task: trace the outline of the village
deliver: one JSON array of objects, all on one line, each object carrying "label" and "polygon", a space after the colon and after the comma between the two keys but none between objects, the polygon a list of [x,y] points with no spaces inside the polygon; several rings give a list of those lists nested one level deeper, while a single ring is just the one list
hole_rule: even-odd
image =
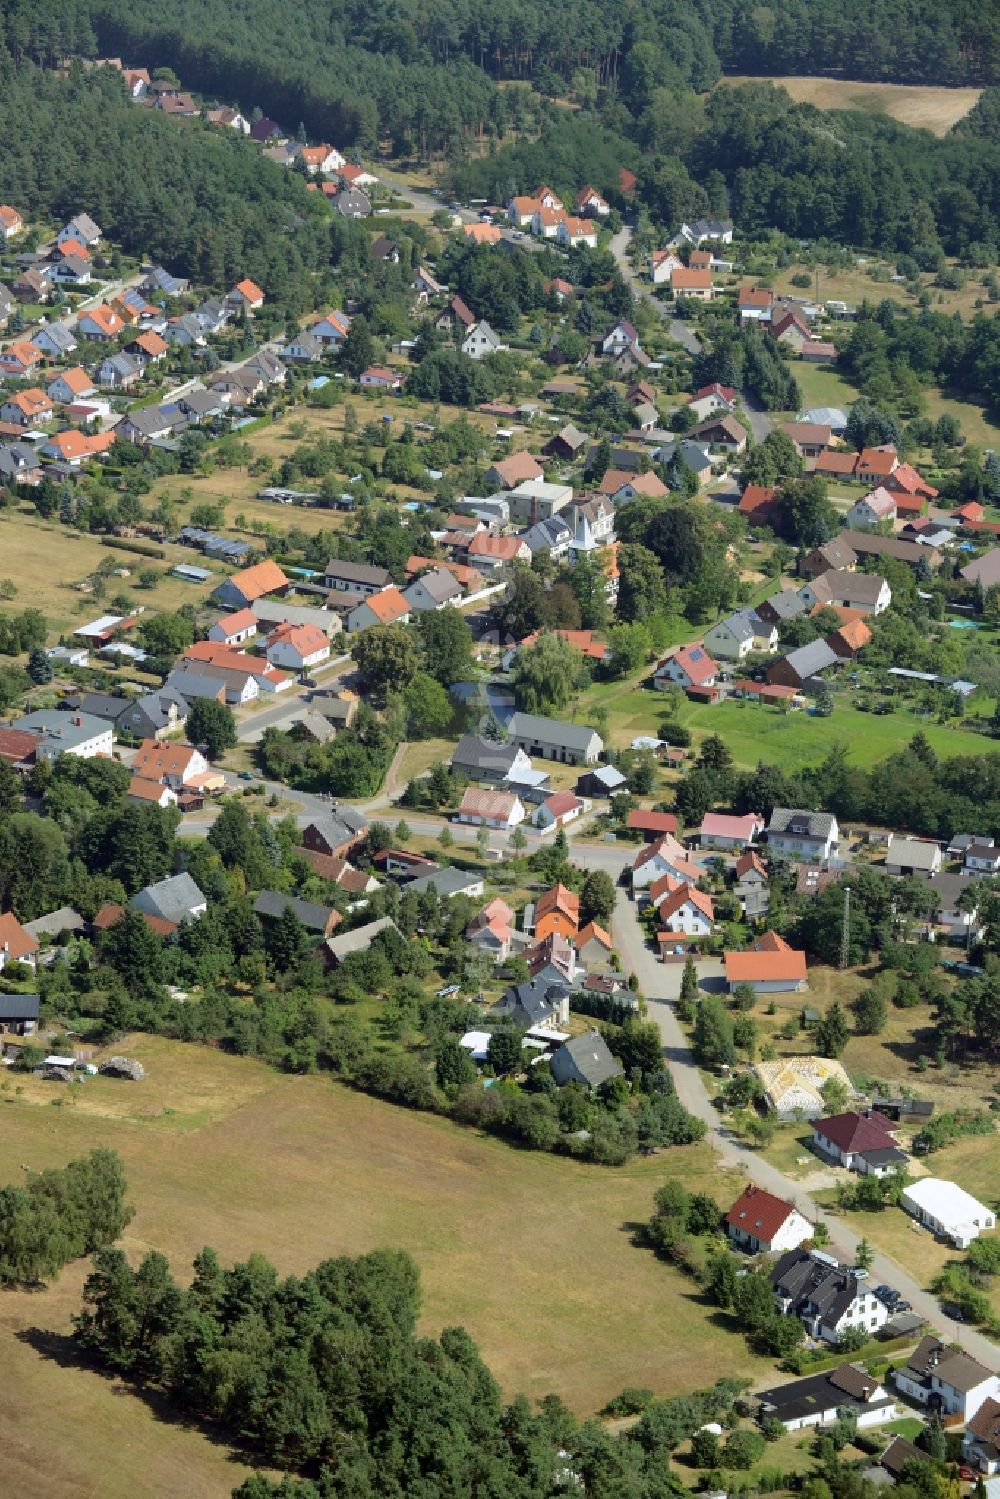
[{"label": "village", "polygon": [[[662,1182],[685,1152],[705,1151],[719,1187],[658,1204],[646,1232],[666,1285],[690,1276],[758,1362],[738,1420],[697,1429],[683,1483],[716,1493],[731,1468],[763,1472],[765,1439],[805,1473],[803,1432],[834,1433],[877,1487],[914,1483],[923,1464],[995,1499],[1000,1492],[1000,1273],[994,1179],[1000,792],[992,743],[1000,731],[1000,490],[996,453],[969,440],[946,409],[922,432],[879,410],[848,375],[869,309],[761,283],[759,252],[722,216],[652,227],[636,212],[626,169],[612,194],[583,181],[562,196],[543,181],[501,203],[463,202],[217,102],[197,99],[174,78],[104,58],[137,106],[244,138],[343,221],[362,270],[321,279],[309,313],[248,277],[205,286],[122,254],[83,204],[58,225],[0,205],[0,646],[0,1060],[22,1114],[54,1099],[84,1110],[157,1088],[157,1047],[216,1049],[298,1077],[321,1071],[409,1119],[419,1112],[582,1169],[658,1158]],[[730,338],[753,356],[732,367]]]}]

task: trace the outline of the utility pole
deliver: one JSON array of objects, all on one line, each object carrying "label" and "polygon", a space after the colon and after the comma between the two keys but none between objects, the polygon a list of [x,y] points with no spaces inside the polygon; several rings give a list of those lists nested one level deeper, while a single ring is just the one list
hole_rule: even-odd
[{"label": "utility pole", "polygon": [[849,965],[850,939],[850,886],[845,884],[840,960],[840,969],[844,971]]}]

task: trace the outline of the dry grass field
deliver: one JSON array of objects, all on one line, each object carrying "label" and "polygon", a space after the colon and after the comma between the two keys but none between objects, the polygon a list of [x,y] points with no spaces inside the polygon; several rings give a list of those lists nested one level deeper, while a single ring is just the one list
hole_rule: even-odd
[{"label": "dry grass field", "polygon": [[[735,1350],[753,1378],[765,1372],[700,1303],[686,1280],[631,1243],[631,1225],[648,1215],[653,1192],[671,1174],[725,1197],[739,1186],[718,1176],[704,1147],[691,1147],[613,1171],[523,1150],[351,1093],[326,1079],[281,1077],[252,1060],[137,1035],[118,1048],[144,1061],[148,1076],[141,1086],[91,1079],[74,1101],[33,1080],[1,1093],[0,1181],[17,1181],[21,1166],[56,1166],[99,1143],[121,1152],[137,1212],[124,1244],[134,1257],[153,1245],[167,1253],[181,1277],[202,1244],[212,1243],[227,1261],[260,1249],[286,1273],[303,1271],[324,1257],[394,1244],[412,1252],[422,1269],[425,1331],[461,1322],[470,1330],[508,1393],[558,1391],[580,1415],[589,1414],[625,1385],[645,1385],[666,1394],[708,1382],[731,1368]],[[222,1447],[197,1432],[155,1421],[142,1403],[98,1375],[68,1369],[37,1351],[24,1335],[31,1328],[62,1334],[78,1302],[84,1268],[76,1265],[47,1291],[0,1296],[0,1416],[5,1434],[5,1479],[23,1499],[157,1499],[182,1492],[194,1499],[222,1499],[243,1475]]]},{"label": "dry grass field", "polygon": [[809,103],[826,110],[852,110],[885,115],[906,125],[927,129],[937,136],[943,136],[973,108],[982,91],[976,88],[955,88],[869,83],[821,77],[799,76],[764,76],[732,75],[723,81],[732,86],[756,82],[771,82],[785,89],[796,102]]}]

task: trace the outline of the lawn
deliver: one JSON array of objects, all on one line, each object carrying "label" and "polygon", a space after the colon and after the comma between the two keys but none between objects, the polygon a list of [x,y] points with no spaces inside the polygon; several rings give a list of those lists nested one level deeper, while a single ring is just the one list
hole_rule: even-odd
[{"label": "lawn", "polygon": [[925,128],[942,137],[974,107],[982,91],[976,88],[957,88],[870,83],[821,77],[797,76],[761,76],[733,75],[722,81],[732,86],[757,82],[771,82],[785,89],[796,102],[810,103],[823,110],[854,110],[888,116],[904,124],[917,128]]},{"label": "lawn", "polygon": [[[683,1277],[631,1243],[632,1225],[648,1216],[654,1191],[671,1174],[724,1200],[740,1185],[719,1177],[707,1147],[692,1147],[610,1170],[513,1148],[434,1118],[393,1108],[316,1077],[281,1077],[254,1061],[154,1038],[132,1036],[117,1048],[148,1067],[143,1084],[87,1082],[77,1103],[52,1108],[53,1086],[28,1081],[20,1097],[8,1090],[0,1146],[0,1181],[18,1181],[22,1165],[53,1166],[99,1144],[121,1152],[137,1212],[124,1244],[132,1256],[154,1246],[166,1252],[182,1277],[199,1247],[210,1242],[227,1261],[260,1249],[286,1273],[303,1271],[324,1257],[392,1244],[412,1251],[423,1272],[423,1328],[430,1334],[458,1322],[468,1328],[508,1393],[557,1391],[582,1417],[627,1385],[645,1385],[664,1395],[708,1384],[735,1365],[759,1382],[770,1369],[712,1317]],[[31,1327],[64,1333],[78,1301],[84,1268],[76,1267],[43,1293],[4,1295],[1,1333],[7,1370],[0,1415],[18,1420],[17,1441],[4,1444],[11,1491],[31,1498],[101,1494],[103,1499],[184,1494],[222,1499],[242,1478],[241,1467],[222,1462],[219,1448],[193,1432],[155,1424],[141,1405],[98,1376],[62,1369],[15,1335]],[[108,1444],[128,1456],[127,1473],[107,1463]]]},{"label": "lawn", "polygon": [[[802,409],[823,406],[833,406],[848,412],[859,393],[835,369],[825,366],[817,366],[801,360],[793,360],[789,366],[802,392]],[[787,419],[793,420],[797,413],[788,413]]]},{"label": "lawn", "polygon": [[[78,591],[77,585],[110,557],[131,571],[129,579],[109,578],[106,595],[129,591],[135,601],[157,611],[200,599],[208,589],[169,576],[169,568],[179,560],[196,560],[187,549],[168,548],[163,561],[102,545],[100,538],[68,529],[56,520],[43,520],[32,507],[0,511],[0,575],[12,578],[17,586],[17,597],[0,605],[13,613],[28,607],[42,609],[53,633],[68,632],[105,611],[105,604],[91,593]],[[139,571],[154,567],[164,575],[155,588],[147,591],[134,588]],[[216,563],[213,569],[222,575],[223,569]],[[213,563],[197,561],[212,570]]]},{"label": "lawn", "polygon": [[[904,304],[916,312],[918,308],[917,300],[902,283],[889,279],[895,272],[895,261],[871,256],[859,258],[852,266],[831,268],[825,265],[819,266],[818,301],[840,300],[857,307],[864,300],[874,304],[886,299]],[[933,310],[950,314],[957,312],[967,319],[974,314],[976,299],[985,299],[986,293],[983,284],[984,270],[966,271],[963,286],[955,291],[937,287],[933,272],[919,275],[920,286],[930,294]],[[777,293],[799,297],[817,297],[816,265],[803,262],[794,262],[767,279]],[[848,322],[833,327],[833,342],[844,343],[849,336],[852,325]],[[810,287],[797,288],[791,278],[803,270],[810,275]]]}]

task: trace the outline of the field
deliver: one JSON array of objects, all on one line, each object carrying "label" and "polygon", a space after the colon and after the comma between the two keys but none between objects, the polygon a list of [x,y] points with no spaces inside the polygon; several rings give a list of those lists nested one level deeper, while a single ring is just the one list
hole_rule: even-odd
[{"label": "field", "polygon": [[887,116],[911,127],[929,129],[934,135],[943,136],[974,107],[982,91],[976,88],[925,87],[863,82],[821,77],[732,75],[723,81],[732,86],[748,83],[771,82],[785,89],[796,102],[812,104],[824,110],[854,110]]},{"label": "field", "polygon": [[[323,1079],[278,1076],[256,1062],[150,1037],[132,1037],[119,1049],[144,1061],[148,1078],[140,1086],[91,1079],[74,1102],[29,1079],[20,1096],[6,1090],[0,1152],[0,1181],[17,1181],[21,1166],[53,1166],[102,1143],[121,1152],[137,1212],[124,1244],[133,1257],[153,1245],[168,1254],[181,1277],[200,1246],[210,1242],[227,1261],[260,1249],[285,1272],[301,1272],[324,1257],[391,1244],[411,1250],[422,1269],[425,1331],[461,1322],[470,1330],[508,1393],[558,1391],[579,1415],[590,1414],[625,1385],[645,1385],[666,1394],[705,1384],[730,1369],[738,1346],[742,1372],[759,1379],[768,1371],[712,1319],[682,1277],[631,1244],[631,1226],[648,1215],[653,1192],[669,1174],[712,1189],[720,1200],[739,1186],[714,1174],[708,1150],[695,1146],[612,1171],[526,1151],[354,1094]],[[63,1334],[78,1302],[84,1269],[76,1266],[44,1293],[6,1293],[0,1303],[0,1343],[6,1375],[0,1395],[9,1490],[32,1499],[143,1499],[184,1493],[192,1499],[222,1499],[243,1477],[243,1464],[227,1461],[226,1449],[192,1430],[160,1423],[115,1383],[41,1356],[32,1327]]]},{"label": "field", "polygon": [[[922,728],[938,753],[945,755],[982,755],[989,750],[989,740],[975,732],[924,722],[902,708],[885,717],[864,713],[848,705],[838,693],[834,712],[827,719],[800,712],[785,714],[771,707],[733,698],[714,705],[694,703],[682,697],[677,706],[676,719],[691,730],[696,742],[710,734],[721,734],[739,768],[754,768],[760,759],[792,770],[819,762],[836,742],[846,745],[849,762],[868,765],[905,746],[918,728]],[[674,697],[647,689],[638,691],[634,681],[614,685],[600,684],[587,690],[574,706],[573,721],[587,722],[587,711],[602,705],[608,711],[609,741],[616,747],[626,747],[635,736],[654,734],[658,721],[673,709]]]},{"label": "field", "polygon": [[[203,588],[166,575],[170,566],[179,560],[197,561],[222,575],[220,564],[203,563],[184,548],[168,548],[164,562],[103,546],[98,537],[72,531],[55,520],[43,521],[32,506],[0,512],[0,575],[13,579],[17,586],[16,598],[0,606],[14,612],[30,607],[43,610],[52,633],[68,632],[105,611],[105,605],[90,592],[78,592],[76,586],[111,556],[132,573],[130,579],[109,578],[107,596],[127,590],[135,602],[157,610],[170,609],[203,596]],[[166,574],[153,590],[135,590],[137,574],[147,568],[155,568]]]}]

